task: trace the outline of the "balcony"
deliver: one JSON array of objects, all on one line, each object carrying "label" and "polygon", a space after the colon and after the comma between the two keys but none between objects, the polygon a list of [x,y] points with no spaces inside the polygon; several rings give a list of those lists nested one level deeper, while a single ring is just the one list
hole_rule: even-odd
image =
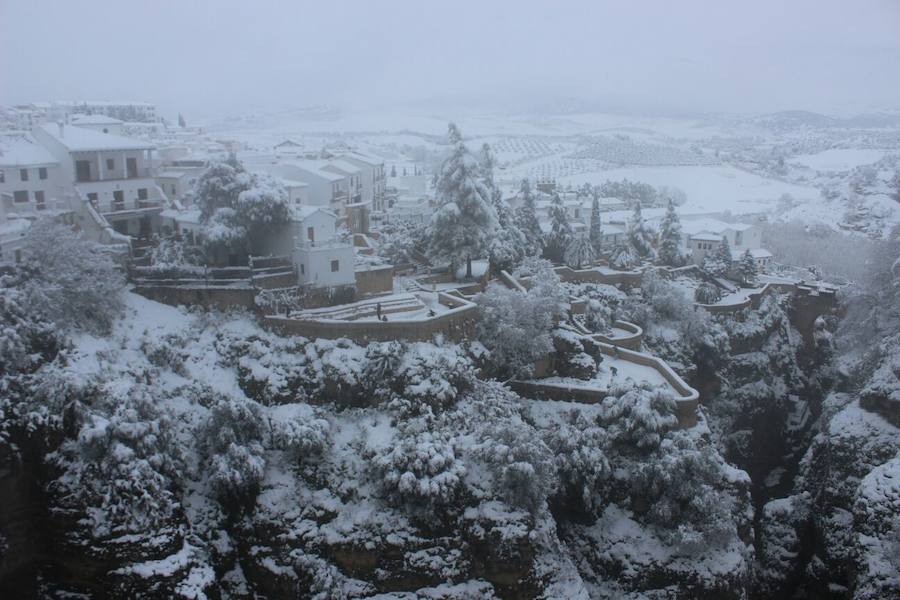
[{"label": "balcony", "polygon": [[121,169],[115,169],[111,171],[104,172],[102,177],[96,175],[92,169],[91,173],[76,173],[76,183],[93,183],[102,182],[152,178],[154,175],[152,169],[143,166],[143,168],[131,169],[125,171]]}]

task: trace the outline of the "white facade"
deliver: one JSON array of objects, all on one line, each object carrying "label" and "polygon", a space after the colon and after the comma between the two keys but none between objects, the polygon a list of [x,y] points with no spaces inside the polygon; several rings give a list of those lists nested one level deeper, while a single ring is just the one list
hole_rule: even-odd
[{"label": "white facade", "polygon": [[10,215],[16,213],[34,216],[45,211],[50,213],[71,210],[63,185],[60,162],[28,133],[11,133],[0,135],[0,202],[3,214]]},{"label": "white facade", "polygon": [[292,210],[292,224],[294,243],[293,259],[300,284],[312,285],[317,287],[351,285],[355,284],[355,259],[352,245],[341,241],[336,237],[337,216],[323,209],[312,207],[297,207]]},{"label": "white facade", "polygon": [[703,218],[699,219],[682,219],[683,241],[684,247],[691,256],[694,264],[702,264],[706,256],[717,251],[725,239],[731,250],[733,260],[738,260],[746,250],[750,250],[757,262],[758,267],[763,271],[770,266],[772,259],[772,254],[762,248],[761,229],[756,224],[725,223],[714,219]]},{"label": "white facade", "polygon": [[362,170],[361,178],[363,202],[371,202],[373,211],[383,212],[385,208],[384,204],[386,187],[386,178],[383,160],[378,159],[361,153],[353,152],[340,155],[339,158],[358,167]]},{"label": "white facade", "polygon": [[158,226],[158,215],[168,203],[168,199],[156,183],[152,167],[152,145],[141,141],[60,123],[49,123],[34,129],[34,136],[57,160],[61,168],[61,186],[73,190],[77,200],[87,203],[109,223],[117,233],[129,235],[150,235]]},{"label": "white facade", "polygon": [[103,115],[75,115],[71,117],[71,125],[89,129],[103,133],[109,133],[119,135],[123,133],[124,121]]}]

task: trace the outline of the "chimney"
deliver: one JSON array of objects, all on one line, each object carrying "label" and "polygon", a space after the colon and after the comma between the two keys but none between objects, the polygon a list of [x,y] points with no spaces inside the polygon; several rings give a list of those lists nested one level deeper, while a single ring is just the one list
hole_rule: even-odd
[{"label": "chimney", "polygon": [[64,123],[61,121],[59,121],[58,124],[59,137],[62,138],[64,137]]}]

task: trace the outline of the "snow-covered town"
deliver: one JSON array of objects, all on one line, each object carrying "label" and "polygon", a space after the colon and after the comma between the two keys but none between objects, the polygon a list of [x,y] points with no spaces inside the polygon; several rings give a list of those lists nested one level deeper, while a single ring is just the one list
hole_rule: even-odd
[{"label": "snow-covered town", "polygon": [[[631,599],[900,599],[900,79],[850,91],[820,80],[780,28],[754,53],[753,95],[722,92],[739,80],[726,53],[714,85],[672,83],[668,100],[637,84],[560,93],[565,77],[585,73],[558,43],[606,65],[612,85],[621,62],[633,73],[657,71],[623,30],[610,36],[634,53],[607,57],[586,15],[624,23],[661,10],[695,34],[684,39],[662,24],[646,23],[657,43],[698,58],[713,39],[743,54],[747,49],[697,26],[716,17],[733,38],[771,23],[746,6],[738,23],[697,2],[627,8],[573,1],[576,11],[534,6],[483,7],[510,48],[493,49],[497,74],[445,82],[425,74],[422,65],[475,61],[489,39],[485,23],[453,21],[460,37],[449,43],[441,27],[460,17],[448,7],[403,4],[407,15],[386,15],[366,4],[260,7],[254,17],[201,3],[131,7],[93,0],[84,5],[0,5],[0,56],[12,56],[31,31],[79,41],[108,72],[33,71],[26,65],[0,60],[0,133],[0,598],[79,599]],[[851,22],[900,62],[900,42],[889,35],[900,14],[888,7],[860,14],[826,3],[786,12],[815,24],[800,37],[838,52],[851,41],[825,36]],[[103,53],[106,23],[126,25],[110,41],[158,35],[159,44],[135,62]],[[536,77],[547,81],[526,100],[491,95],[494,80],[517,90]],[[803,88],[768,69],[776,61],[806,73]],[[361,57],[374,69],[406,65],[389,79],[373,83]],[[823,98],[871,109],[813,112]],[[861,79],[859,56],[831,66]],[[403,51],[360,40],[411,42]],[[233,70],[248,70],[240,90],[233,88]],[[698,63],[673,61],[673,74]],[[242,34],[265,32],[256,46]],[[794,97],[773,93],[794,84]]]}]

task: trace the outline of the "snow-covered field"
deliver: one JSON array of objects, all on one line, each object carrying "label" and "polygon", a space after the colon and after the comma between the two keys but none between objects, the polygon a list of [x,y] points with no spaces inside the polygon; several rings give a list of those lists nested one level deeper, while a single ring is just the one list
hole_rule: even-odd
[{"label": "snow-covered field", "polygon": [[831,149],[819,153],[800,155],[793,158],[791,162],[798,163],[818,171],[845,171],[860,166],[875,163],[886,155],[885,150],[867,149]]}]

